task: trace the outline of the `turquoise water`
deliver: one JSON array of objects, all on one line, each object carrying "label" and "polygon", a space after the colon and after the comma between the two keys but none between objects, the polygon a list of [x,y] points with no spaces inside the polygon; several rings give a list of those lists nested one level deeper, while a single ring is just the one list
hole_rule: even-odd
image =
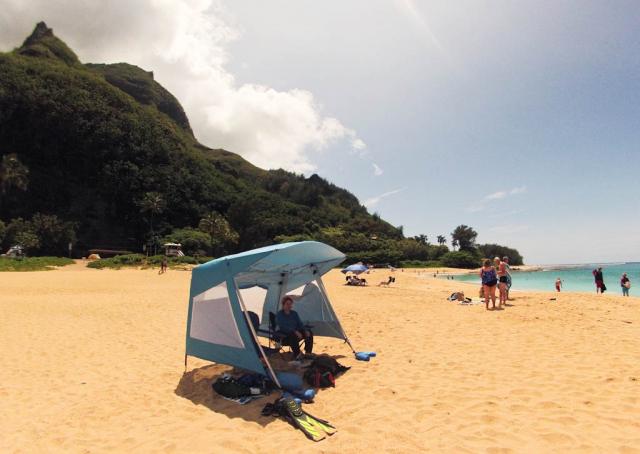
[{"label": "turquoise water", "polygon": [[[607,291],[612,294],[621,294],[620,278],[625,271],[632,284],[630,291],[630,296],[640,296],[640,262],[631,262],[633,263],[615,264],[562,265],[543,267],[543,271],[529,272],[513,272],[512,276],[513,282],[512,289],[519,290],[536,290],[555,291],[555,281],[559,276],[563,282],[562,291],[581,291],[596,292],[592,270],[600,265],[603,269],[603,276]],[[455,280],[469,282],[480,283],[480,278],[476,275],[455,276]]]}]

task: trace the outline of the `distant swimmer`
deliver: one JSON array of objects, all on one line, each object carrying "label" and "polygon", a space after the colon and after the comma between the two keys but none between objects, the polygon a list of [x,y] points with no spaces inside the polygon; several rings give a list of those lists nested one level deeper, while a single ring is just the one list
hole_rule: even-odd
[{"label": "distant swimmer", "polygon": [[555,282],[555,287],[557,292],[560,292],[561,290],[562,284],[562,280],[558,277]]}]

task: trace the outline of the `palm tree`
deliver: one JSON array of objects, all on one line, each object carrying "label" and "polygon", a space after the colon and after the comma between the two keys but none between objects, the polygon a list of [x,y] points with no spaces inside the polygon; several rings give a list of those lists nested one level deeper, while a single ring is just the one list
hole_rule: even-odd
[{"label": "palm tree", "polygon": [[459,244],[457,239],[452,239],[451,246],[452,244],[452,249],[455,251],[458,246],[458,244]]},{"label": "palm tree", "polygon": [[211,254],[215,256],[217,252],[220,252],[222,245],[230,243],[237,243],[239,237],[237,232],[233,229],[225,218],[219,212],[212,212],[201,219],[198,227],[203,232],[209,234],[210,238],[210,244]]},{"label": "palm tree", "polygon": [[440,246],[444,245],[446,242],[446,237],[442,235],[438,235],[437,237],[437,241]]},{"label": "palm tree", "polygon": [[20,162],[16,154],[12,153],[3,156],[0,165],[0,190],[3,196],[10,187],[14,187],[23,191],[27,190],[28,184],[28,177],[29,171],[27,167]]},{"label": "palm tree", "polygon": [[419,234],[421,235],[414,236],[413,239],[420,244],[425,246],[428,245],[429,245],[428,240],[428,236],[424,234]]},{"label": "palm tree", "polygon": [[475,240],[477,236],[477,232],[472,228],[466,225],[459,225],[451,234],[452,240],[455,240],[456,243],[461,251],[475,251]]},{"label": "palm tree", "polygon": [[149,216],[149,223],[151,236],[154,247],[154,254],[155,256],[157,246],[153,224],[154,216],[159,214],[166,208],[166,204],[161,194],[157,192],[146,192],[141,201],[137,202],[140,209],[143,214],[147,213]]}]

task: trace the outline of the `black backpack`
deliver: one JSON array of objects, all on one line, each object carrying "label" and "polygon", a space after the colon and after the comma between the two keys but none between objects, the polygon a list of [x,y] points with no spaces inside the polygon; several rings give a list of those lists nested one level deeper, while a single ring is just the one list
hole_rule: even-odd
[{"label": "black backpack", "polygon": [[252,395],[250,387],[238,382],[235,378],[231,377],[219,377],[212,385],[212,387],[215,392],[225,397],[232,398],[237,398]]},{"label": "black backpack", "polygon": [[320,388],[335,387],[335,378],[351,368],[340,364],[333,358],[327,355],[320,355],[315,358],[308,368],[304,375],[305,381],[315,388]]}]

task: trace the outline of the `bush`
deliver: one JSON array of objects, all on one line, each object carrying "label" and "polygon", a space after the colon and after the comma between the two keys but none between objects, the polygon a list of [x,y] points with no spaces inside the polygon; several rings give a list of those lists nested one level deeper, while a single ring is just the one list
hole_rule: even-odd
[{"label": "bush", "polygon": [[[102,259],[90,262],[87,266],[90,268],[101,269],[107,268],[118,269],[126,267],[160,266],[164,255],[158,255],[147,257],[141,254],[129,254],[125,255],[119,255],[112,258]],[[200,256],[196,257],[190,256],[184,256],[180,257],[168,257],[168,265],[196,265],[204,263],[211,260],[211,257]]]},{"label": "bush", "polygon": [[107,268],[111,268],[118,269],[124,266],[142,266],[145,262],[145,256],[141,254],[129,254],[125,255],[118,255],[112,258],[102,259],[90,262],[87,266],[90,268],[100,269]]},{"label": "bush", "polygon": [[[208,262],[208,261],[212,260],[212,257],[202,256],[185,256],[177,257],[171,256],[173,257],[168,257],[168,265],[178,265],[183,264],[196,265]],[[146,263],[153,266],[159,266],[161,263],[164,256],[162,255],[156,255],[148,257]]]},{"label": "bush", "polygon": [[460,268],[465,268],[470,269],[479,267],[481,265],[479,257],[469,252],[465,251],[454,251],[444,254],[441,258],[441,264],[447,267]]},{"label": "bush", "polygon": [[73,223],[63,221],[55,215],[47,215],[40,213],[35,213],[31,219],[27,221],[21,218],[12,219],[6,229],[4,241],[5,245],[11,246],[15,244],[21,245],[28,254],[37,254],[50,256],[55,255],[62,255],[67,253],[69,243],[74,243],[76,239]]},{"label": "bush", "polygon": [[444,266],[440,261],[429,260],[425,261],[417,260],[407,260],[399,262],[399,266],[403,268],[435,268]]},{"label": "bush", "polygon": [[38,257],[14,258],[0,257],[0,271],[37,271],[50,270],[54,267],[64,266],[74,263],[72,259],[61,257]]},{"label": "bush", "polygon": [[198,251],[207,250],[210,248],[211,238],[209,234],[192,228],[173,229],[172,233],[164,237],[164,242],[180,243],[182,245],[182,249],[186,255],[195,255]]},{"label": "bush", "polygon": [[511,248],[495,244],[485,244],[481,245],[478,245],[478,249],[481,255],[487,258],[493,259],[496,256],[501,258],[505,256],[509,257],[509,261],[510,265],[514,266],[523,265],[523,258],[516,249]]},{"label": "bush", "polygon": [[345,264],[350,264],[360,262],[372,264],[379,263],[387,263],[396,266],[402,257],[402,253],[398,250],[386,249],[381,249],[379,250],[347,253]]},{"label": "bush", "polygon": [[14,237],[14,242],[18,245],[22,246],[27,254],[31,254],[36,253],[40,246],[40,241],[38,236],[28,231],[24,231],[17,233]]}]

